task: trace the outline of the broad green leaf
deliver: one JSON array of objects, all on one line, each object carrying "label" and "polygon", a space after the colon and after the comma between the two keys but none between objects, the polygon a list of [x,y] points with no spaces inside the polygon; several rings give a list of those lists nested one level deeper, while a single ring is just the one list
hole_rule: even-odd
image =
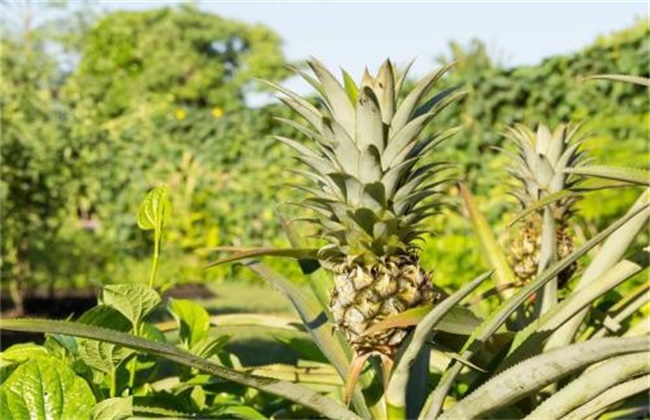
[{"label": "broad green leaf", "polygon": [[121,313],[133,323],[134,327],[138,326],[147,314],[148,314],[160,304],[161,298],[152,288],[142,284],[136,283],[110,285],[104,286],[102,300],[103,304],[113,307]]},{"label": "broad green leaf", "polygon": [[167,224],[169,220],[171,207],[166,186],[158,186],[151,190],[147,195],[141,204],[138,214],[137,219],[138,226],[144,230],[153,230],[160,231],[163,225]]},{"label": "broad green leaf", "polygon": [[[77,338],[77,350],[82,360],[89,366],[100,372],[111,374],[123,360],[131,354],[132,350],[120,347],[113,344],[100,341],[81,339]],[[84,313],[78,320],[79,323],[101,327],[123,332],[128,332],[133,328],[132,323],[121,313],[117,309],[104,305],[100,305],[92,308]]]},{"label": "broad green leaf", "polygon": [[90,309],[82,314],[77,321],[81,323],[102,327],[119,331],[127,332],[133,327],[132,322],[116,309],[110,306],[102,305],[98,305]]},{"label": "broad green leaf", "polygon": [[505,299],[509,297],[515,292],[507,287],[518,282],[509,264],[507,259],[493,233],[487,221],[479,209],[471,193],[463,183],[459,183],[459,190],[468,212],[473,229],[479,241],[483,256],[487,259],[488,264],[494,269],[496,274],[495,285]]},{"label": "broad green leaf", "polygon": [[438,418],[442,419],[475,418],[486,418],[491,413],[557,381],[578,370],[615,356],[646,351],[650,345],[650,337],[643,337],[625,338],[617,337],[599,339],[552,350],[527,360],[513,367],[494,377],[446,411]]},{"label": "broad green leaf", "polygon": [[130,349],[118,346],[114,344],[102,341],[83,339],[78,339],[78,351],[81,358],[87,365],[98,371],[108,374],[113,374],[122,361],[134,352]]},{"label": "broad green leaf", "polygon": [[210,317],[206,310],[201,306],[189,300],[169,299],[168,306],[170,311],[177,321],[179,325],[180,335],[180,339],[187,344],[188,349],[192,349],[197,343],[208,336],[208,332],[210,328]]},{"label": "broad green leaf", "polygon": [[196,355],[201,357],[208,358],[214,355],[223,348],[224,345],[227,344],[231,337],[227,335],[215,336],[217,337],[209,336],[205,337],[199,341],[191,348],[191,352]]},{"label": "broad green leaf", "polygon": [[88,384],[80,377],[66,364],[54,358],[47,358],[37,357],[26,362],[19,366],[0,387],[0,407],[4,418],[19,419],[67,419],[74,420],[82,418],[90,418],[95,404],[95,398]]},{"label": "broad green leaf", "polygon": [[317,393],[305,387],[284,381],[262,378],[245,374],[191,354],[169,344],[160,343],[124,333],[74,322],[30,319],[7,319],[0,325],[0,329],[17,331],[65,334],[95,340],[102,340],[106,342],[142,351],[154,356],[158,356],[227,380],[279,396],[303,405],[327,417],[334,418],[359,419],[357,415],[336,402]]},{"label": "broad green leaf", "polygon": [[565,174],[566,173],[603,178],[617,181],[621,181],[644,186],[650,186],[650,171],[642,169],[632,168],[590,165],[564,169]]},{"label": "broad green leaf", "polygon": [[124,420],[133,416],[133,397],[122,397],[120,398],[111,398],[101,401],[94,407],[92,419],[95,420]]},{"label": "broad green leaf", "polygon": [[635,84],[643,86],[650,87],[650,78],[641,77],[637,76],[626,75],[614,74],[602,74],[604,75],[599,75],[591,76],[584,79],[587,80],[602,80],[621,81]]},{"label": "broad green leaf", "polygon": [[22,343],[20,344],[16,344],[10,347],[1,353],[0,354],[0,368],[5,368],[11,365],[19,364],[31,359],[39,357],[48,357],[49,353],[45,347],[32,343]]}]

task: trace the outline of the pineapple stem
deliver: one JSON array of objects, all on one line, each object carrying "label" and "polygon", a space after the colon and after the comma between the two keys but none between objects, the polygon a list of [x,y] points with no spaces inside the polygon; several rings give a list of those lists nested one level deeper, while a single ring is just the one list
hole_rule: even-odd
[{"label": "pineapple stem", "polygon": [[[547,206],[544,211],[541,238],[541,245],[537,275],[539,275],[557,260],[557,246],[556,225],[551,207]],[[557,277],[546,283],[541,293],[537,294],[537,298],[535,304],[534,318],[537,319],[540,317],[552,307],[557,304],[557,290],[558,284]]]}]

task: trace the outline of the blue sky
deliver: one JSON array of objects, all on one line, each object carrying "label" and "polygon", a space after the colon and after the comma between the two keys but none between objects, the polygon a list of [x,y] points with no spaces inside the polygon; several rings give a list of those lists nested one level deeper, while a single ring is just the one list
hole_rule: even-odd
[{"label": "blue sky", "polygon": [[[632,24],[639,18],[648,22],[648,1],[572,1],[467,2],[350,2],[304,2],[198,1],[199,8],[227,17],[253,23],[263,23],[280,35],[284,41],[284,52],[289,60],[305,59],[312,55],[317,57],[333,68],[342,67],[359,77],[365,66],[375,69],[388,56],[401,65],[415,58],[413,75],[421,75],[435,67],[435,57],[448,51],[448,42],[453,39],[465,43],[475,37],[485,41],[491,53],[505,65],[534,64],[549,56],[576,51],[590,43],[599,35],[622,29]],[[155,1],[102,1],[102,7],[110,10],[121,9],[138,10],[176,4],[180,2],[159,0]],[[289,87],[302,91],[302,83],[291,81]]]}]

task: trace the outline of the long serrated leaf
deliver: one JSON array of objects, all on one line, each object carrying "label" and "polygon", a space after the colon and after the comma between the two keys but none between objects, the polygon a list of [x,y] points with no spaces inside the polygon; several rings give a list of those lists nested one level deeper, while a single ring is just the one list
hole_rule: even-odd
[{"label": "long serrated leaf", "polygon": [[[614,224],[616,225],[624,220],[629,222],[605,241],[595,257],[583,273],[578,283],[578,288],[586,287],[602,273],[612,267],[620,260],[646,224],[650,218],[650,189],[646,189],[640,196],[627,213]],[[547,344],[547,348],[561,347],[571,342],[586,315],[586,311],[584,310],[567,322],[551,336]]]},{"label": "long serrated leaf", "polygon": [[[318,301],[306,294],[294,284],[265,265],[252,261],[246,266],[263,279],[278,288],[291,302],[316,343],[326,357],[335,367],[342,379],[348,378],[349,373],[349,354],[337,338],[338,333],[333,333],[332,326]],[[353,396],[355,407],[362,410],[365,408],[366,413],[361,413],[365,417],[368,413],[366,404],[360,391],[356,390]]]},{"label": "long serrated leaf", "polygon": [[626,182],[638,185],[650,186],[650,171],[636,168],[615,167],[596,165],[592,165],[588,166],[584,166],[564,169],[564,173],[596,177]]},{"label": "long serrated leaf", "polygon": [[[296,259],[316,259],[318,250],[314,248],[269,248],[261,247],[259,248],[250,248],[242,249],[237,247],[238,251],[231,255],[210,263],[205,268],[209,268],[231,262],[240,261],[252,258],[268,256],[282,257]],[[228,247],[219,247],[217,248],[212,248],[211,251],[229,251]]]},{"label": "long serrated leaf", "polygon": [[499,371],[525,358],[530,357],[543,350],[543,343],[546,338],[569,319],[602,296],[633,276],[640,272],[648,266],[648,256],[645,252],[645,261],[638,263],[623,261],[604,273],[587,288],[577,290],[560,303],[552,308],[541,317],[516,334],[507,356],[501,363],[498,369]]},{"label": "long serrated leaf", "polygon": [[507,370],[491,379],[440,416],[439,419],[482,418],[487,416],[491,413],[520,399],[533,392],[557,381],[575,371],[614,356],[646,351],[650,345],[650,337],[644,337],[624,338],[619,337],[600,339],[556,349],[527,360]]},{"label": "long serrated leaf", "polygon": [[473,229],[478,239],[483,254],[491,268],[495,270],[496,277],[494,283],[501,296],[507,299],[515,292],[511,289],[507,289],[507,285],[517,283],[516,278],[509,264],[507,259],[493,233],[487,221],[483,215],[469,190],[463,183],[459,183],[459,190],[468,212]]},{"label": "long serrated leaf", "polygon": [[[329,291],[332,287],[332,278],[323,274],[323,270],[317,271],[320,266],[320,263],[317,258],[308,258],[302,257],[297,260],[304,274],[308,276],[307,279],[310,286],[321,305],[323,309],[326,308],[329,302]],[[306,239],[297,232],[294,224],[290,223],[283,215],[278,212],[277,217],[287,237],[293,248],[303,248],[307,245]]]},{"label": "long serrated leaf", "polygon": [[384,150],[384,127],[377,97],[370,87],[364,87],[360,90],[356,108],[356,125],[354,138],[358,149],[362,151],[366,149],[369,145],[374,145],[380,152]]},{"label": "long serrated leaf", "polygon": [[[636,216],[640,214],[647,207],[638,207],[610,225],[562,260],[554,264],[530,283],[521,288],[518,292],[503,303],[499,310],[490,315],[467,341],[460,356],[468,360],[481,348],[482,344],[486,342],[526,300],[547,282],[554,278],[561,272],[613,233],[620,229]],[[463,366],[454,362],[444,374],[437,386],[428,398],[422,413],[427,418],[434,418],[439,414],[444,400],[455,379]]]},{"label": "long serrated leaf", "polygon": [[398,411],[404,410],[406,401],[406,385],[408,381],[410,368],[424,345],[430,334],[431,330],[435,328],[454,307],[488,278],[493,272],[488,272],[478,277],[444,300],[429,312],[424,317],[418,324],[408,345],[397,362],[386,394],[387,403]]},{"label": "long serrated leaf", "polygon": [[518,222],[530,214],[539,210],[555,202],[566,198],[570,198],[579,196],[578,192],[567,190],[563,190],[544,196],[543,198],[528,206],[523,210],[515,215],[512,220],[508,223],[508,227],[511,227]]},{"label": "long serrated leaf", "polygon": [[321,123],[322,116],[318,109],[295,93],[277,84],[266,81],[261,81],[270,87],[286,95],[286,97],[281,97],[280,100],[304,118],[315,128],[319,128]]},{"label": "long serrated leaf", "polygon": [[527,416],[527,420],[549,418],[566,418],[566,415],[617,384],[632,379],[638,375],[650,373],[650,352],[640,352],[616,357],[602,363],[587,371],[560,390],[552,395]]},{"label": "long serrated leaf", "polygon": [[325,416],[332,418],[341,418],[360,419],[357,415],[335,402],[305,387],[284,381],[258,377],[245,374],[193,355],[168,344],[164,344],[123,333],[106,329],[72,322],[34,319],[5,319],[0,325],[0,329],[18,331],[44,333],[55,333],[103,341],[142,351],[152,355],[162,357],[186,366],[192,367],[209,374],[246,386],[276,395],[306,406]]},{"label": "long serrated leaf", "polygon": [[650,78],[636,76],[615,74],[602,74],[604,75],[599,75],[591,76],[584,79],[587,80],[602,80],[621,81],[635,84],[643,86],[650,87]]},{"label": "long serrated leaf", "polygon": [[[437,80],[441,78],[455,63],[451,63],[442,67],[431,73],[419,82],[416,86],[399,105],[396,110],[395,115],[391,123],[391,128],[392,132],[396,132],[402,129],[410,120],[415,111],[416,107]],[[401,80],[396,86],[401,86]]]},{"label": "long serrated leaf", "polygon": [[352,103],[356,103],[358,99],[358,88],[356,83],[350,74],[346,71],[342,69],[342,73],[344,82],[344,87],[349,98]]},{"label": "long serrated leaf", "polygon": [[[480,324],[480,320],[470,309],[460,306],[455,306],[448,310],[443,316],[435,325],[434,330],[463,335],[470,335]],[[404,328],[419,325],[436,306],[429,304],[410,309],[395,315],[390,316],[376,323],[366,330],[362,335],[371,335],[387,329],[396,328]]]},{"label": "long serrated leaf", "polygon": [[[603,411],[628,398],[638,394],[642,395],[650,390],[650,375],[645,375],[638,378],[623,383],[605,391],[595,398],[567,414],[566,418],[573,418],[577,419],[597,417]],[[643,417],[649,411],[647,402],[641,402],[641,410],[636,410],[613,418],[636,418]]]},{"label": "long serrated leaf", "polygon": [[323,95],[329,104],[333,114],[336,119],[350,136],[354,135],[355,129],[355,115],[353,102],[351,102],[345,90],[338,81],[321,62],[314,58],[307,62],[321,83]]}]

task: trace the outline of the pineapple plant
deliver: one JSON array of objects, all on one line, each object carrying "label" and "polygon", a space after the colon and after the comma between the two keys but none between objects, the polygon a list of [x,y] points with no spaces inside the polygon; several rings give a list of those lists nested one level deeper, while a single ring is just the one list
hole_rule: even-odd
[{"label": "pineapple plant", "polygon": [[[552,132],[545,124],[540,124],[536,133],[524,126],[516,126],[509,129],[508,138],[514,142],[518,153],[515,158],[510,172],[518,182],[511,192],[517,199],[522,210],[533,207],[540,200],[563,191],[574,193],[549,204],[555,225],[556,258],[561,260],[568,256],[574,249],[573,239],[571,231],[571,219],[574,214],[574,204],[578,200],[577,189],[580,179],[577,175],[568,174],[564,171],[579,166],[584,162],[584,153],[580,150],[581,140],[576,140],[577,127],[573,128],[567,125],[560,125]],[[510,248],[510,261],[519,286],[527,284],[538,275],[542,240],[543,208],[528,214],[521,222],[522,226],[515,235]],[[578,264],[574,263],[558,275],[558,286],[565,285],[576,269]]]},{"label": "pineapple plant", "polygon": [[296,186],[307,194],[299,205],[312,211],[316,217],[307,219],[317,227],[317,234],[328,243],[318,251],[318,261],[334,275],[330,306],[335,327],[340,330],[359,356],[376,354],[390,360],[408,332],[401,327],[374,334],[363,334],[368,328],[385,318],[426,303],[435,303],[440,297],[433,287],[430,274],[420,264],[417,242],[426,231],[425,220],[441,206],[437,189],[446,179],[439,174],[449,165],[425,160],[434,148],[458,130],[454,129],[441,130],[431,137],[420,138],[421,133],[440,111],[463,94],[449,89],[428,98],[433,85],[445,74],[449,67],[444,67],[422,79],[410,93],[400,100],[405,73],[398,75],[391,60],[384,61],[375,78],[366,70],[359,86],[345,70],[342,85],[319,61],[312,59],[308,63],[316,78],[296,69],[320,94],[321,106],[317,107],[285,88],[271,84],[281,95],[281,100],[307,121],[308,126],[295,121],[283,120],[304,134],[311,142],[311,148],[294,139],[275,137],[298,152],[297,159],[309,169],[295,171],[311,182],[309,186]]}]

